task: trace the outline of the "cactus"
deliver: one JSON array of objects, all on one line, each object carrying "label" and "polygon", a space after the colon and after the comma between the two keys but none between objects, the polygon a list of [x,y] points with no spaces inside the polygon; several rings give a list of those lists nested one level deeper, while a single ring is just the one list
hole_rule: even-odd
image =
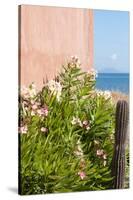
[{"label": "cactus", "polygon": [[114,153],[112,163],[112,176],[114,177],[113,182],[113,188],[118,189],[123,189],[124,187],[125,169],[125,152],[127,133],[128,124],[129,114],[128,103],[124,100],[120,100],[117,102],[116,111],[116,118],[115,135],[115,140]]}]

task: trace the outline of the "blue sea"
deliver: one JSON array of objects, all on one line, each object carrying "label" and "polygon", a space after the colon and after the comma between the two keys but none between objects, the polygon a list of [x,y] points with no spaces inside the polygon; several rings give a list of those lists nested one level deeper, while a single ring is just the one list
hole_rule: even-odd
[{"label": "blue sea", "polygon": [[127,73],[99,73],[97,78],[96,79],[96,88],[102,90],[108,90],[119,91],[123,93],[129,94],[129,74]]}]

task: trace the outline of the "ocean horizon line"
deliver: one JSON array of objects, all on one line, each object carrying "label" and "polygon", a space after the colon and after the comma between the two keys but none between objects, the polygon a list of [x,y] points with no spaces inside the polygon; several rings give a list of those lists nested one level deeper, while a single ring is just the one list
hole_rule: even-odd
[{"label": "ocean horizon line", "polygon": [[98,74],[130,74],[130,72],[98,72]]}]

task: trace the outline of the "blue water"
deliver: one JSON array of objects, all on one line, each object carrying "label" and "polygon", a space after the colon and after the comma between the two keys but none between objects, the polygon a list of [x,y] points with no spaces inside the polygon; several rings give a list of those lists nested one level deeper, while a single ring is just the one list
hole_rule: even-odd
[{"label": "blue water", "polygon": [[129,74],[127,73],[99,73],[97,78],[96,79],[96,88],[102,90],[108,90],[119,91],[124,93],[129,94]]}]

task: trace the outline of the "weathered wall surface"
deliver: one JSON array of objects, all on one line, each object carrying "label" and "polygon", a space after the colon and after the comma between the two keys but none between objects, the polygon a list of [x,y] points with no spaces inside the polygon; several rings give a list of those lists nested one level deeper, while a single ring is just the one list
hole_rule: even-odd
[{"label": "weathered wall surface", "polygon": [[89,69],[93,64],[93,14],[92,10],[86,9],[68,8],[50,7],[40,6],[22,5],[19,10],[20,20],[20,49],[19,53],[20,69],[20,75],[21,73],[20,81],[21,85],[28,85],[34,81],[38,87],[41,87],[43,83],[43,78],[52,79],[66,59],[73,55],[77,55],[82,63],[85,70]]}]

